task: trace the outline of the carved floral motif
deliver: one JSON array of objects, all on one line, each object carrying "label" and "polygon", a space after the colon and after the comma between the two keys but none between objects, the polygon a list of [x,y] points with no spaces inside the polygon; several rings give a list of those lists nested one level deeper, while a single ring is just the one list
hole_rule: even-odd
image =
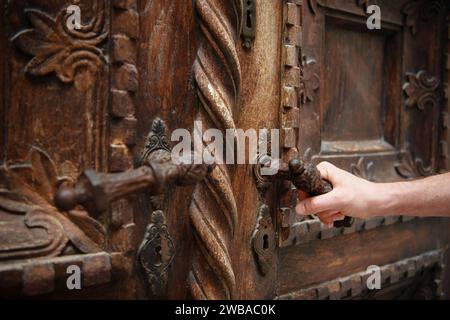
[{"label": "carved floral motif", "polygon": [[67,27],[67,22],[68,14],[65,9],[61,10],[55,18],[42,11],[34,9],[26,9],[25,13],[31,24],[32,28],[21,31],[14,36],[11,40],[20,50],[34,57],[25,65],[25,73],[35,76],[43,76],[54,72],[58,78],[65,83],[70,83],[75,81],[76,85],[86,85],[80,82],[87,79],[77,77],[79,72],[83,69],[95,74],[107,60],[102,50],[98,47],[108,36],[108,27],[106,23],[104,2],[101,0],[97,0],[93,2],[93,11],[95,15],[87,25],[82,26],[80,30],[72,29]]},{"label": "carved floral motif", "polygon": [[105,243],[105,232],[101,224],[89,216],[85,211],[75,210],[64,213],[58,211],[53,204],[53,195],[57,186],[68,179],[58,177],[54,163],[45,152],[35,146],[31,151],[27,162],[5,163],[0,168],[0,227],[0,259],[19,259],[37,257],[49,257],[63,255],[69,253],[92,253],[101,251]]},{"label": "carved floral motif", "polygon": [[308,59],[307,57],[303,57],[302,66],[302,74],[300,86],[300,94],[301,104],[300,105],[304,104],[309,101],[314,101],[314,92],[319,89],[320,83],[320,79],[315,69],[316,60],[312,59]]},{"label": "carved floral motif", "polygon": [[355,175],[370,181],[373,181],[373,167],[374,163],[371,161],[367,163],[366,162],[364,157],[360,157],[357,163],[356,164],[352,163],[351,166],[351,172]]},{"label": "carved floral motif", "polygon": [[435,77],[429,74],[426,71],[422,70],[416,74],[412,73],[407,73],[407,82],[404,84],[403,89],[408,97],[405,104],[409,107],[417,106],[418,109],[423,111],[428,106],[431,108],[437,106],[439,98],[437,90],[439,86],[439,80]]},{"label": "carved floral motif", "polygon": [[399,176],[405,179],[411,179],[419,177],[423,177],[432,175],[435,171],[432,166],[425,167],[423,159],[417,157],[413,157],[412,153],[408,151],[405,151],[401,154],[399,162],[395,165],[395,169]]}]

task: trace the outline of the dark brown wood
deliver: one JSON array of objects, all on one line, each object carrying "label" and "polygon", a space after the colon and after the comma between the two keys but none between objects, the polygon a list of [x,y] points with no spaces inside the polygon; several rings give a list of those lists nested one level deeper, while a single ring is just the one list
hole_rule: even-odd
[{"label": "dark brown wood", "polygon": [[[167,163],[170,132],[181,127],[193,133],[195,119],[203,121],[203,129],[280,129],[280,156],[283,164],[300,158],[313,167],[324,159],[360,177],[376,182],[416,179],[449,170],[449,18],[447,1],[441,0],[281,0],[248,1],[238,0],[151,0],[78,0],[82,15],[82,30],[69,30],[66,25],[68,0],[0,1],[0,114],[1,118],[0,143],[0,296],[5,297],[72,298],[193,299],[365,299],[440,298],[442,289],[449,297],[448,221],[444,219],[422,219],[404,216],[356,220],[350,228],[326,228],[317,218],[296,216],[297,193],[295,185],[315,195],[326,191],[317,170],[308,170],[309,177],[303,182],[285,166],[281,168],[282,179],[267,180],[258,173],[258,165],[218,165],[202,180],[206,168],[188,181],[201,180],[196,186],[184,186],[188,168]],[[378,264],[383,270],[383,290],[369,293],[364,286],[365,269],[371,264]],[[66,269],[77,264],[85,275],[81,291],[66,289]],[[366,29],[367,7],[373,3],[381,7],[382,30]],[[167,132],[154,141],[147,134],[157,116],[166,123]],[[69,190],[81,176],[79,197]],[[62,193],[58,205],[52,197],[59,187]],[[96,182],[102,194],[93,192]],[[85,205],[62,211],[78,203]]]}]

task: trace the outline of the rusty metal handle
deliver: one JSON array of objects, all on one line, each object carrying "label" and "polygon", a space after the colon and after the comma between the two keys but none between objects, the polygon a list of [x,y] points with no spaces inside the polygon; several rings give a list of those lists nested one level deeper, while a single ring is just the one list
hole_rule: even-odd
[{"label": "rusty metal handle", "polygon": [[[311,196],[318,196],[329,192],[333,190],[333,188],[330,182],[322,178],[320,172],[314,164],[301,161],[302,160],[295,159],[290,161],[288,165],[281,165],[280,169],[277,175],[278,178],[291,181],[297,189],[301,190],[307,193]],[[338,228],[347,227],[351,227],[354,221],[355,220],[351,217],[346,216],[344,220],[334,222],[334,227]]]},{"label": "rusty metal handle", "polygon": [[65,183],[59,186],[54,195],[55,206],[62,211],[70,211],[80,204],[90,213],[97,214],[107,209],[111,201],[145,190],[150,196],[162,194],[168,185],[185,185],[194,184],[204,179],[209,172],[214,169],[214,165],[192,163],[194,155],[189,159],[172,159],[170,147],[164,123],[160,118],[154,120],[148,139],[148,141],[143,151],[139,168],[120,173],[100,173],[93,170],[86,170],[73,185]]},{"label": "rusty metal handle", "polygon": [[73,209],[78,205],[82,205],[88,212],[96,214],[107,209],[111,202],[118,199],[144,190],[150,195],[157,195],[163,193],[166,186],[172,183],[176,185],[185,185],[194,184],[203,179],[212,167],[204,164],[176,164],[169,160],[163,162],[151,160],[144,165],[138,168],[121,173],[100,173],[93,170],[86,170],[74,185],[62,184],[56,191],[54,198],[55,206],[62,211],[68,211]]}]

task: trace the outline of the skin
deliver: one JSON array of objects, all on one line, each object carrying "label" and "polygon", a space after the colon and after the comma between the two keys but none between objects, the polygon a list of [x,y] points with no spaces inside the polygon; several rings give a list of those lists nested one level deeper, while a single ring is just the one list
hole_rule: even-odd
[{"label": "skin", "polygon": [[298,215],[316,214],[322,222],[331,227],[335,220],[341,220],[346,216],[365,219],[378,216],[404,215],[417,216],[443,216],[450,217],[450,173],[443,174],[412,181],[388,183],[374,183],[355,176],[327,162],[322,162],[317,166],[323,178],[329,181],[333,186],[333,191],[316,197],[306,198],[303,192],[299,191],[299,202],[296,209]]}]

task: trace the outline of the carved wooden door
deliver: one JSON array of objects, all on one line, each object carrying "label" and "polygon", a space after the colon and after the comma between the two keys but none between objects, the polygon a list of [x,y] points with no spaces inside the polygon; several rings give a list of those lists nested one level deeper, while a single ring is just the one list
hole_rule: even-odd
[{"label": "carved wooden door", "polygon": [[[445,53],[448,49],[447,3],[443,1],[310,1],[288,1],[285,5],[284,17],[285,47],[285,76],[284,89],[286,96],[298,95],[284,103],[282,110],[291,113],[294,109],[300,123],[288,126],[297,134],[285,151],[295,152],[315,162],[328,161],[363,178],[379,182],[416,178],[447,170],[448,165],[447,134],[447,59]],[[442,294],[443,256],[448,244],[448,221],[444,219],[413,219],[405,217],[376,218],[365,221],[356,221],[351,228],[326,230],[316,219],[298,219],[288,205],[280,211],[278,270],[278,295],[282,298],[294,299],[399,298],[436,298]],[[367,269],[371,264],[381,267],[382,291],[369,291],[366,285]],[[381,30],[372,30],[367,27],[367,8],[372,5],[380,6]],[[300,82],[292,84],[287,81],[289,73],[300,68]],[[294,41],[291,35],[296,30],[302,30],[300,44]]]},{"label": "carved wooden door", "polygon": [[[1,1],[0,31],[1,137],[0,250],[0,297],[91,298],[293,299],[439,297],[445,287],[444,253],[449,241],[447,219],[382,218],[356,222],[348,229],[326,229],[314,218],[297,219],[293,210],[296,199],[291,183],[267,181],[259,172],[260,164],[218,165],[208,171],[201,168],[170,167],[166,161],[171,131],[182,128],[199,135],[208,129],[281,129],[281,157],[284,162],[301,157],[315,162],[327,160],[359,176],[379,182],[414,178],[447,170],[449,163],[447,145],[448,136],[447,91],[448,83],[448,9],[446,1],[270,0],[177,0]],[[381,266],[384,290],[369,292],[365,286],[366,270],[371,265]],[[368,30],[366,8],[372,4],[380,5],[382,30]],[[68,277],[80,270],[81,290]],[[79,12],[81,25],[71,25]],[[202,121],[203,127],[194,129],[194,121]]]}]

